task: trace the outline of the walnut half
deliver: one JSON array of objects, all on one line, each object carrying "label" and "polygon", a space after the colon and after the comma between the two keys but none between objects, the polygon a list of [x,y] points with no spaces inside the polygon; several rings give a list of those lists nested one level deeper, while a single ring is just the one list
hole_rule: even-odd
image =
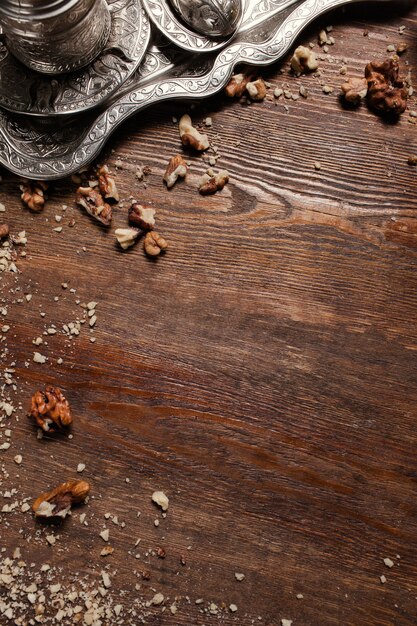
[{"label": "walnut half", "polygon": [[60,485],[51,491],[41,494],[35,501],[32,506],[34,512],[36,517],[45,519],[56,518],[65,518],[70,511],[72,506],[84,502],[90,491],[90,487],[89,483],[83,480],[71,480]]},{"label": "walnut half", "polygon": [[367,65],[365,69],[365,78],[367,79],[368,87],[367,100],[369,107],[379,112],[392,115],[399,115],[405,111],[407,104],[408,91],[403,81],[399,76],[399,67],[398,62],[393,59],[387,59],[382,62],[372,62]]},{"label": "walnut half", "polygon": [[168,248],[168,244],[164,238],[160,236],[157,232],[153,231],[149,231],[146,235],[144,241],[144,249],[146,254],[151,257],[155,257],[159,256],[161,252],[163,252]]},{"label": "walnut half", "polygon": [[46,432],[54,432],[55,428],[61,429],[72,424],[72,417],[69,404],[59,387],[47,386],[45,391],[38,391],[32,396],[30,411],[30,417],[33,417],[40,428]]},{"label": "walnut half", "polygon": [[22,192],[21,197],[22,202],[33,212],[40,212],[44,207],[46,199],[45,193],[48,188],[48,184],[43,181],[25,181],[20,188]]}]

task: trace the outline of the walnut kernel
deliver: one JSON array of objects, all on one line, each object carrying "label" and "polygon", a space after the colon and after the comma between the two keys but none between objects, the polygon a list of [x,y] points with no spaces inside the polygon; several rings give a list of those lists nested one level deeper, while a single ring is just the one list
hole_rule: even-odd
[{"label": "walnut kernel", "polygon": [[159,234],[154,231],[149,231],[146,235],[144,241],[144,249],[147,255],[151,257],[155,257],[167,249],[168,245],[165,239],[160,236]]},{"label": "walnut kernel", "polygon": [[297,74],[312,72],[318,69],[318,61],[316,56],[314,52],[309,48],[302,46],[298,46],[294,52],[290,62],[292,70]]},{"label": "walnut kernel", "polygon": [[88,213],[90,215],[106,226],[109,226],[112,220],[112,210],[110,205],[105,202],[101,194],[97,189],[89,187],[79,187],[77,190],[76,202],[85,209]]},{"label": "walnut kernel", "polygon": [[185,178],[187,171],[187,165],[185,161],[181,155],[176,155],[170,159],[165,173],[163,179],[166,184],[168,189],[172,188],[175,184],[179,177]]},{"label": "walnut kernel", "polygon": [[128,216],[129,220],[129,223],[143,230],[153,230],[155,223],[155,215],[156,211],[151,207],[146,205],[142,205],[136,202],[133,202],[130,207]]},{"label": "walnut kernel", "polygon": [[32,506],[34,512],[36,517],[45,518],[65,518],[73,505],[83,503],[90,492],[90,484],[83,480],[71,480],[60,485],[51,491],[41,494],[35,501]]},{"label": "walnut kernel", "polygon": [[222,170],[215,174],[211,169],[201,177],[199,185],[199,192],[203,195],[212,195],[218,191],[222,190],[229,180],[229,175],[227,171]]},{"label": "walnut kernel", "polygon": [[367,82],[365,78],[349,78],[346,82],[341,85],[341,88],[345,101],[355,106],[358,106],[363,98],[365,98],[368,90],[368,86]]},{"label": "walnut kernel", "polygon": [[246,88],[247,91],[251,100],[256,101],[262,101],[265,99],[267,92],[266,84],[262,78],[260,78],[255,81],[247,83]]},{"label": "walnut kernel", "polygon": [[48,184],[43,181],[25,181],[20,188],[22,192],[21,197],[24,204],[31,210],[35,212],[40,212],[44,207],[46,199],[45,193],[48,188]]},{"label": "walnut kernel", "polygon": [[30,417],[34,418],[39,427],[46,432],[54,432],[56,426],[58,430],[69,425],[73,422],[69,404],[67,400],[60,389],[49,385],[44,391],[36,391],[31,400]]},{"label": "walnut kernel", "polygon": [[141,232],[138,228],[121,228],[115,230],[115,235],[118,242],[122,249],[126,250],[134,244],[136,240],[139,236]]},{"label": "walnut kernel", "polygon": [[119,202],[119,196],[114,177],[110,173],[109,168],[105,165],[99,168],[97,172],[99,187],[99,189],[102,195],[107,201],[116,203]]},{"label": "walnut kernel", "polygon": [[180,136],[183,146],[190,146],[198,151],[204,151],[208,149],[210,144],[209,143],[208,136],[199,132],[196,128],[192,126],[192,121],[189,115],[185,113],[181,118],[179,122],[179,130]]},{"label": "walnut kernel", "polygon": [[382,62],[372,62],[367,65],[365,69],[365,74],[368,84],[367,100],[369,107],[379,112],[392,115],[399,115],[405,111],[407,105],[408,91],[403,81],[399,76],[399,67],[398,62],[393,59],[387,59]]},{"label": "walnut kernel", "polygon": [[229,97],[235,97],[240,98],[244,93],[246,89],[247,84],[251,81],[251,76],[246,76],[242,73],[240,73],[232,76],[228,84],[225,88],[225,94]]},{"label": "walnut kernel", "polygon": [[0,239],[2,239],[8,237],[10,231],[9,230],[9,226],[6,224],[1,224],[0,227]]}]

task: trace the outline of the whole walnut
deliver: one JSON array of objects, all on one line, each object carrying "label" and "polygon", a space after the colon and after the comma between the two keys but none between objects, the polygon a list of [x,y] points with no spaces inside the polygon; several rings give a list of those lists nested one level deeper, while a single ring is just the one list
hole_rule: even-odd
[{"label": "whole walnut", "polygon": [[72,417],[69,404],[67,400],[60,389],[49,385],[44,391],[38,391],[32,396],[30,411],[30,416],[34,418],[38,426],[46,432],[54,432],[56,426],[59,429],[68,426],[72,423]]},{"label": "whole walnut", "polygon": [[378,62],[374,61],[368,64],[365,69],[365,77],[368,83],[368,87],[367,100],[369,107],[379,112],[392,115],[399,115],[405,111],[407,104],[408,90],[403,81],[399,76],[399,67],[398,62],[393,59],[386,59],[384,62]]}]

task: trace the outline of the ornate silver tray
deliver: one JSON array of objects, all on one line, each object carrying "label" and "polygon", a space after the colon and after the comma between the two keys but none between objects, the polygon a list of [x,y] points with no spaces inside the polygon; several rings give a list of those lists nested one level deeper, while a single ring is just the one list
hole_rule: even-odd
[{"label": "ornate silver tray", "polygon": [[320,15],[336,7],[353,2],[353,0],[247,0],[241,25],[235,37],[220,50],[191,54],[160,35],[155,27],[153,42],[148,49],[142,63],[130,79],[102,107],[83,114],[41,118],[15,114],[0,109],[0,162],[11,171],[28,178],[49,180],[57,179],[78,171],[97,157],[105,142],[124,120],[154,103],[176,98],[193,99],[210,96],[225,88],[237,64],[264,66],[275,62],[288,52],[303,28]]}]

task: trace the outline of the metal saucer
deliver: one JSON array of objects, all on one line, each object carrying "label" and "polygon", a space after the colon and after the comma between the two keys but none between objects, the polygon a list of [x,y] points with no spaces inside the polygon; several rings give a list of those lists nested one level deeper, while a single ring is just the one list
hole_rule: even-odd
[{"label": "metal saucer", "polygon": [[135,72],[146,52],[150,39],[151,29],[148,16],[141,6],[140,0],[107,0],[111,15],[111,32],[105,48],[91,65],[70,74],[51,76],[34,72],[22,64],[7,51],[4,43],[0,43],[0,106],[12,112],[38,116],[57,116],[84,112],[101,104],[120,88]]},{"label": "metal saucer", "polygon": [[179,47],[192,53],[211,52],[225,47],[234,38],[235,33],[228,37],[223,39],[213,39],[191,30],[179,20],[170,6],[168,0],[143,0],[143,4],[147,12],[153,23],[167,39]]}]

